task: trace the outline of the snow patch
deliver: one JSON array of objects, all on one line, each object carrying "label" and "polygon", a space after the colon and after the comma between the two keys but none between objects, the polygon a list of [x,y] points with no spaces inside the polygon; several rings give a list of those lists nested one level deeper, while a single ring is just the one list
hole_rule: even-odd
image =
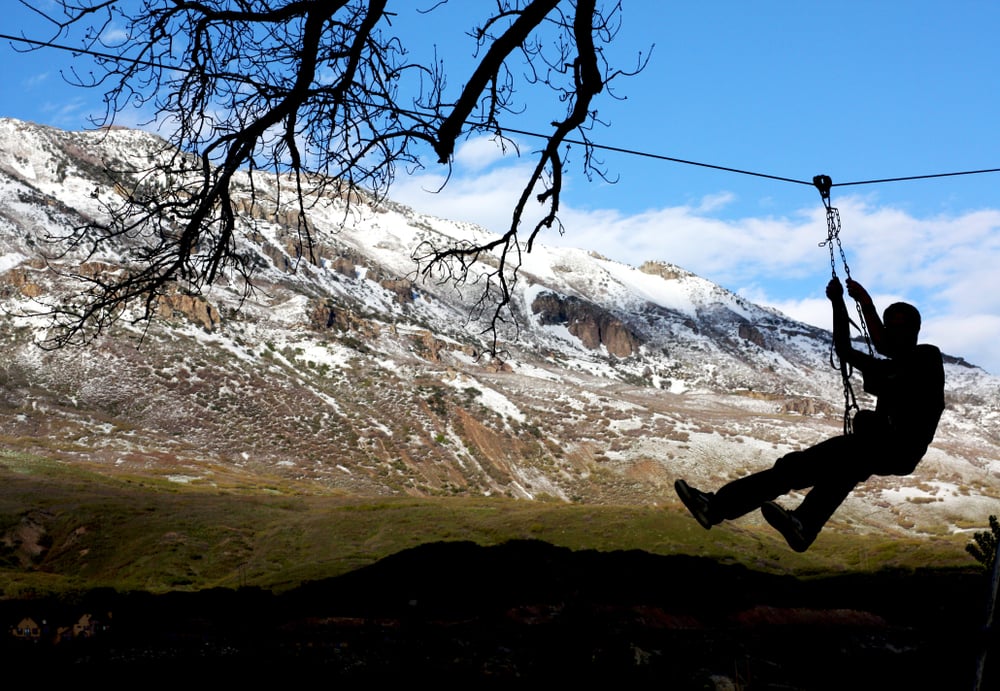
[{"label": "snow patch", "polygon": [[11,253],[0,256],[0,273],[4,273],[19,265],[25,261],[27,257],[19,253]]},{"label": "snow patch", "polygon": [[475,399],[489,409],[499,414],[505,418],[509,418],[521,423],[525,421],[526,417],[513,402],[501,393],[468,376],[461,374],[444,380],[445,384],[459,391],[465,392],[468,388],[474,388],[480,393]]}]

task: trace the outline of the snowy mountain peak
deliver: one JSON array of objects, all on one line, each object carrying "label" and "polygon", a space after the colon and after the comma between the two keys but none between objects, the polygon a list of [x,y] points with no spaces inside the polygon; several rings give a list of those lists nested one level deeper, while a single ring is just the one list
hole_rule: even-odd
[{"label": "snowy mountain peak", "polygon": [[[303,262],[296,253],[297,227],[280,180],[258,174],[252,204],[248,188],[235,190],[242,211],[239,247],[255,260],[255,291],[246,298],[236,277],[225,276],[201,296],[178,292],[161,300],[150,328],[129,326],[128,318],[88,348],[43,352],[34,346],[50,326],[39,312],[81,290],[71,276],[115,269],[129,257],[124,244],[87,257],[58,243],[69,230],[97,219],[123,193],[119,181],[146,170],[170,154],[161,138],[127,129],[72,134],[4,118],[0,122],[0,297],[4,302],[1,422],[24,451],[87,463],[111,473],[126,468],[211,482],[238,475],[275,478],[325,491],[417,494],[464,493],[601,502],[674,504],[671,483],[679,475],[710,484],[769,464],[779,454],[839,432],[843,394],[839,373],[828,365],[829,333],[764,309],[675,265],[652,261],[633,268],[581,250],[535,246],[519,272],[511,311],[517,320],[501,325],[503,359],[488,358],[489,335],[475,318],[482,284],[418,280],[413,256],[420,246],[489,237],[487,230],[426,215],[391,202],[375,206],[324,196],[310,205],[308,222],[315,235],[315,262]],[[1000,407],[996,377],[954,361],[948,364],[948,406],[936,444],[915,477],[879,481],[850,501],[841,527],[878,523],[912,531],[949,529],[981,515],[1000,490],[1000,465],[994,458]],[[474,272],[493,271],[489,257]]]}]

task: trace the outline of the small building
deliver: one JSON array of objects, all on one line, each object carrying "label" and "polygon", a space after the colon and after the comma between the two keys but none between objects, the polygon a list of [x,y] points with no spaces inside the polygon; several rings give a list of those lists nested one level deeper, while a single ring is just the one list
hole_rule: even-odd
[{"label": "small building", "polygon": [[26,640],[38,640],[41,636],[41,629],[33,618],[29,617],[25,617],[13,628],[12,632],[15,638]]},{"label": "small building", "polygon": [[90,614],[85,614],[80,617],[77,623],[73,625],[73,638],[90,638],[96,633],[97,627],[97,623]]}]

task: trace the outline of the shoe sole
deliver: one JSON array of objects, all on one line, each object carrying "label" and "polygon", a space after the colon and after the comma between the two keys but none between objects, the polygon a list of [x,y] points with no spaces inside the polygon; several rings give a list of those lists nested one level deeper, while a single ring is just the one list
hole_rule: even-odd
[{"label": "shoe sole", "polygon": [[790,548],[799,553],[805,552],[814,541],[807,540],[795,527],[788,512],[781,506],[773,502],[767,502],[761,506],[761,513],[769,525],[780,533]]},{"label": "shoe sole", "polygon": [[695,495],[689,485],[683,480],[677,480],[674,485],[675,491],[685,507],[689,512],[704,529],[709,530],[713,524],[704,513],[698,510]]}]

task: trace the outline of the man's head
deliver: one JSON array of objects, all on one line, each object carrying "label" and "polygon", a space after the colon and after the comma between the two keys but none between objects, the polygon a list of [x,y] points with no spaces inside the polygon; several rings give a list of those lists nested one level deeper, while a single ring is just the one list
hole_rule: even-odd
[{"label": "man's head", "polygon": [[900,302],[889,305],[883,312],[883,324],[885,328],[885,342],[883,350],[886,355],[893,357],[914,347],[917,343],[917,339],[921,324],[921,317],[919,311],[914,306],[907,303]]}]

